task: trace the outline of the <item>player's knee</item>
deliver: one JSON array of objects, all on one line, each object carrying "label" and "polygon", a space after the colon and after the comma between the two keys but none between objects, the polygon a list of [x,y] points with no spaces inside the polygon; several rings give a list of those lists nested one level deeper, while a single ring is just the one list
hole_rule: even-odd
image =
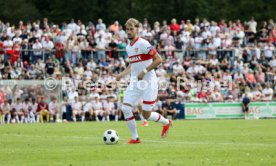
[{"label": "player's knee", "polygon": [[132,109],[132,107],[128,105],[123,104],[122,107],[122,112],[123,112],[125,117],[127,118],[133,116]]},{"label": "player's knee", "polygon": [[148,119],[150,117],[151,111],[143,111],[142,114],[145,119]]}]

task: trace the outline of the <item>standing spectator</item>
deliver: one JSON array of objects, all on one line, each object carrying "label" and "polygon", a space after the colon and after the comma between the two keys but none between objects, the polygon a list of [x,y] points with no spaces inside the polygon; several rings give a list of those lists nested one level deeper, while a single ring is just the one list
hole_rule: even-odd
[{"label": "standing spectator", "polygon": [[247,93],[245,93],[245,95],[242,100],[242,105],[243,103],[242,108],[242,109],[244,113],[244,117],[245,119],[249,119],[249,115],[248,117],[249,112],[249,108],[250,98],[249,98]]},{"label": "standing spectator", "polygon": [[126,55],[127,55],[125,50],[127,45],[126,40],[125,38],[122,38],[120,42],[119,40],[118,46],[120,57],[121,57],[125,60],[126,59]]},{"label": "standing spectator", "polygon": [[117,43],[116,43],[114,38],[112,38],[111,42],[109,44],[109,57],[116,59],[118,59],[118,58],[117,45],[118,47]]},{"label": "standing spectator", "polygon": [[74,65],[75,67],[78,61],[80,50],[81,52],[78,40],[74,40],[74,43],[71,50],[72,51],[71,54],[72,58],[71,56],[72,59],[71,59],[73,67]]},{"label": "standing spectator", "polygon": [[99,20],[98,18],[98,25],[97,23],[96,27],[97,30],[101,30],[105,31],[106,29],[106,25],[102,22],[104,21],[100,18]]},{"label": "standing spectator", "polygon": [[30,63],[30,59],[31,51],[30,52],[31,47],[30,46],[27,39],[24,39],[21,46],[21,56],[24,63],[25,61],[29,63]]},{"label": "standing spectator", "polygon": [[110,29],[114,34],[117,33],[118,29],[119,31],[119,22],[117,21],[115,21],[114,24],[113,23],[110,27]]},{"label": "standing spectator", "polygon": [[54,72],[55,65],[52,59],[52,57],[50,57],[47,62],[45,68],[46,68],[46,72],[47,76],[52,76]]},{"label": "standing spectator", "polygon": [[53,47],[54,49],[54,45],[53,43],[47,35],[45,38],[45,40],[42,45],[43,49],[43,54],[44,62],[47,62],[48,59],[51,55]]},{"label": "standing spectator", "polygon": [[97,50],[97,54],[98,58],[97,56],[97,61],[100,61],[107,56],[105,54],[106,44],[105,46],[106,42],[105,40],[102,36],[101,34],[98,39],[97,41],[96,39],[97,47],[96,45]]},{"label": "standing spectator", "polygon": [[91,53],[90,48],[88,41],[87,42],[86,38],[81,38],[80,46],[81,52],[82,57],[85,62],[89,61],[87,60],[90,59],[90,51]]},{"label": "standing spectator", "polygon": [[247,23],[249,27],[249,28],[252,32],[256,34],[257,30],[256,31],[257,26],[257,22],[255,21],[254,17],[251,17],[251,20]]},{"label": "standing spectator", "polygon": [[32,63],[34,63],[34,64],[38,62],[38,59],[42,59],[42,47],[43,49],[41,42],[40,44],[39,39],[36,39],[35,42],[32,47],[33,50]]},{"label": "standing spectator", "polygon": [[180,30],[180,25],[176,23],[178,22],[176,20],[174,17],[171,21],[170,28],[171,31],[174,31],[179,32]]},{"label": "standing spectator", "polygon": [[61,42],[57,42],[55,48],[56,46],[55,56],[60,62],[62,65],[64,63],[64,59],[65,53],[64,44]]}]

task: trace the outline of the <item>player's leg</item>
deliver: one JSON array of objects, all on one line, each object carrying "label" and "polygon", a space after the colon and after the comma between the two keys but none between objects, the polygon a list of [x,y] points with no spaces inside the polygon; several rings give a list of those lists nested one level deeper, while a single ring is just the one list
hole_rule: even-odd
[{"label": "player's leg", "polygon": [[102,121],[103,123],[106,119],[106,118],[105,114],[106,116],[105,111],[101,110],[99,112],[99,116],[102,117]]},{"label": "player's leg", "polygon": [[5,124],[5,116],[4,112],[0,110],[0,114],[1,124]]},{"label": "player's leg", "polygon": [[142,104],[138,104],[137,109],[139,113],[140,118],[142,123],[141,126],[144,127],[148,126],[148,122],[147,121],[144,117],[143,115]]},{"label": "player's leg", "polygon": [[124,100],[122,107],[122,111],[124,115],[125,120],[130,131],[132,135],[132,139],[127,143],[133,144],[134,143],[140,143],[140,142],[136,126],[136,123],[135,118],[133,114],[133,106],[135,106],[141,98],[141,91],[140,93],[139,89],[136,89],[130,85],[129,85],[125,93]]},{"label": "player's leg", "polygon": [[81,121],[84,122],[85,120],[85,114],[86,112],[85,111],[81,111],[80,113],[81,117]]},{"label": "player's leg", "polygon": [[108,122],[110,121],[110,113],[111,115],[110,111],[105,111],[105,114],[107,115],[105,115]]},{"label": "player's leg", "polygon": [[76,122],[76,117],[78,113],[78,111],[77,110],[73,110],[73,115],[72,113],[73,118],[73,121]]},{"label": "player's leg", "polygon": [[118,121],[119,119],[120,116],[121,118],[121,113],[118,109],[116,110],[115,111],[115,121]]},{"label": "player's leg", "polygon": [[54,122],[54,111],[49,111],[50,121],[50,122]]},{"label": "player's leg", "polygon": [[166,137],[167,134],[171,125],[172,125],[172,121],[164,117],[160,114],[156,112],[153,112],[152,110],[156,101],[158,93],[158,87],[151,86],[147,86],[149,87],[145,90],[144,91],[142,95],[143,102],[142,106],[143,114],[144,118],[150,121],[152,121],[160,123],[163,125],[163,129],[161,135],[162,138]]},{"label": "player's leg", "polygon": [[95,117],[97,122],[99,122],[99,117],[98,119],[99,114],[99,110],[95,110],[94,113]]},{"label": "player's leg", "polygon": [[21,110],[23,109],[19,110],[18,114],[20,118],[20,123],[23,123],[25,118],[23,117],[25,116],[23,110]]},{"label": "player's leg", "polygon": [[6,114],[7,118],[7,124],[10,124],[11,116],[10,110],[7,110]]}]

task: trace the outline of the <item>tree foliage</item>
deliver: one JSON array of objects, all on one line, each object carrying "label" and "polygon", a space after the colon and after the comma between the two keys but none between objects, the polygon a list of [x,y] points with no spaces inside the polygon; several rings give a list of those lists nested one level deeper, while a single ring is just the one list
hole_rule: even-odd
[{"label": "tree foliage", "polygon": [[97,18],[102,18],[107,23],[111,23],[117,20],[124,22],[127,18],[132,17],[138,18],[140,20],[147,17],[150,22],[154,21],[169,20],[172,18],[183,19],[206,18],[215,20],[219,20],[223,18],[234,20],[236,19],[247,20],[253,15],[257,20],[265,20],[270,18],[275,19],[276,17],[276,12],[275,8],[276,4],[276,0],[198,0],[194,1],[186,0],[109,0],[69,0],[65,1],[57,0],[14,0],[8,1],[0,0],[0,20],[16,23],[20,20],[26,21],[28,20],[32,21],[46,17],[51,21],[56,23],[60,23],[64,21],[68,22],[72,18],[81,20],[85,23],[89,21],[96,22]]}]

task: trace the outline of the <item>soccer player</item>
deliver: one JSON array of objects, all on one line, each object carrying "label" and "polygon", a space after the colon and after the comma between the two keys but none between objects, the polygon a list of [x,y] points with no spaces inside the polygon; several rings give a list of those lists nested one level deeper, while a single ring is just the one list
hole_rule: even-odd
[{"label": "soccer player", "polygon": [[115,121],[118,121],[118,116],[116,112],[114,102],[113,102],[111,97],[107,97],[107,102],[105,102],[103,103],[103,107],[105,114],[105,118],[106,116],[107,121],[111,121],[110,120],[109,116],[111,115],[115,116]]},{"label": "soccer player", "polygon": [[[20,98],[17,98],[15,103],[12,103],[11,108],[12,106],[12,114],[15,118],[18,124],[19,123],[23,123],[24,119],[23,105],[22,104],[20,100]],[[19,116],[20,118],[21,121],[19,121]]]},{"label": "soccer player", "polygon": [[7,116],[7,122],[9,125],[11,117],[10,110],[11,112],[11,107],[7,100],[5,100],[4,103],[0,104],[0,114],[2,115],[1,124],[5,124],[5,119]]},{"label": "soccer player", "polygon": [[131,73],[131,80],[126,90],[122,107],[122,111],[123,113],[129,129],[132,135],[132,139],[127,142],[130,144],[136,144],[141,143],[138,134],[136,127],[136,123],[135,119],[133,115],[132,108],[136,106],[139,101],[143,100],[142,109],[142,113],[145,119],[163,124],[163,129],[161,133],[161,138],[165,138],[172,124],[172,121],[165,118],[157,112],[151,112],[157,97],[158,93],[158,86],[157,77],[154,70],[156,67],[162,63],[162,59],[155,49],[151,46],[149,42],[139,37],[138,36],[139,22],[135,19],[131,18],[125,23],[128,39],[130,40],[130,44],[127,45],[126,49],[129,59],[130,64],[121,74],[117,75],[116,80],[119,81],[123,77],[130,73]]},{"label": "soccer player", "polygon": [[99,120],[98,116],[101,116],[102,117],[102,121],[105,121],[105,113],[103,109],[103,103],[98,99],[100,98],[96,96],[95,98],[95,102],[93,103],[93,107],[92,107],[94,112],[95,118],[96,116],[96,121],[99,122]]},{"label": "soccer player", "polygon": [[51,102],[49,104],[49,112],[50,120],[51,122],[55,122],[59,115],[58,112],[59,114],[58,107],[58,102],[56,97],[53,97]]},{"label": "soccer player", "polygon": [[[84,114],[82,110],[82,103],[79,101],[77,96],[74,97],[74,101],[71,105],[72,107],[72,111],[73,115],[72,113],[73,119],[74,123],[75,122],[77,121],[76,116],[79,115],[84,116]],[[83,119],[84,121],[84,118]]]}]

